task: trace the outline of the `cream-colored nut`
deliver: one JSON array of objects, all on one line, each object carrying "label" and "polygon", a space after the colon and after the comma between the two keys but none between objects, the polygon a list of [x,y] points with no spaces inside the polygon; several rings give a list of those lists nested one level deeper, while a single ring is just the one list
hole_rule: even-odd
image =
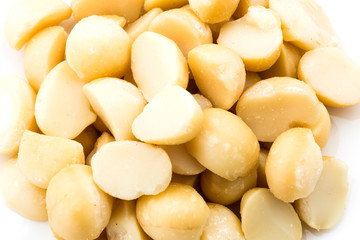
[{"label": "cream-colored nut", "polygon": [[292,43],[302,49],[309,50],[319,47],[326,46],[334,46],[337,44],[338,40],[332,29],[329,19],[323,11],[320,5],[314,0],[269,0],[269,7],[276,12],[281,18],[284,40]]},{"label": "cream-colored nut", "polygon": [[195,137],[199,132],[201,128],[203,120],[203,115],[201,107],[199,105],[189,92],[178,86],[169,86],[155,96],[153,100],[146,105],[143,111],[134,121],[132,126],[132,130],[135,137],[145,142],[164,145],[177,145],[187,142]]},{"label": "cream-colored nut", "polygon": [[0,173],[0,186],[2,191],[2,195],[4,199],[8,206],[21,215],[32,220],[39,221],[47,221],[47,215],[46,206],[45,202],[46,190],[37,187],[30,182],[22,173],[19,167],[17,155],[15,155],[3,163]]},{"label": "cream-colored nut", "polygon": [[187,4],[188,4],[188,0],[170,0],[172,1],[166,0],[145,0],[144,3],[144,9],[145,11],[149,11],[155,8],[160,8],[165,11],[170,9],[177,8],[181,7]]},{"label": "cream-colored nut", "polygon": [[0,110],[1,114],[0,121],[0,154],[12,154],[18,151],[21,138],[23,133],[26,129],[36,131],[37,127],[34,115],[35,93],[27,82],[21,78],[13,74],[11,74],[0,77]]},{"label": "cream-colored nut", "polygon": [[121,77],[129,71],[130,65],[130,56],[131,40],[125,31],[120,27],[116,21],[105,17],[97,16],[90,16],[77,23],[69,35],[66,45],[66,58],[70,66],[78,75],[78,76],[86,81],[90,81],[102,77]]},{"label": "cream-colored nut", "polygon": [[28,42],[33,35],[42,29],[60,23],[61,21],[70,17],[72,12],[71,9],[64,1],[60,0],[42,1],[44,0],[19,0],[13,5],[7,15],[5,22],[5,34],[8,42],[11,47],[17,50],[20,50],[24,44]]},{"label": "cream-colored nut", "polygon": [[64,60],[65,56],[65,47],[67,36],[67,34],[63,28],[59,26],[55,26],[44,29],[32,37],[28,43],[25,48],[24,55],[24,69],[27,79],[32,87],[36,92],[39,90],[40,86],[44,79],[51,69]]},{"label": "cream-colored nut", "polygon": [[142,33],[146,31],[148,31],[150,24],[155,18],[156,17],[163,12],[163,10],[159,8],[154,8],[143,15],[138,19],[136,21],[125,26],[124,30],[126,31],[128,35],[133,41]]},{"label": "cream-colored nut", "polygon": [[331,121],[329,113],[324,105],[325,104],[320,103],[320,107],[321,111],[320,113],[320,117],[317,123],[310,128],[313,134],[315,140],[321,149],[324,148],[327,143],[330,136],[331,125]]},{"label": "cream-colored nut", "polygon": [[279,56],[283,40],[280,20],[276,13],[269,9],[259,6],[253,6],[249,8],[248,13],[243,17],[237,20],[227,23],[221,28],[219,36],[217,40],[218,44],[231,49],[238,53],[244,62],[246,70],[257,72],[267,70],[275,63]]},{"label": "cream-colored nut", "polygon": [[291,204],[282,201],[273,196],[273,195],[268,189],[262,188],[254,188],[246,193],[242,199],[240,212],[242,219],[242,229],[247,240],[302,240],[302,228],[300,220]]},{"label": "cream-colored nut", "polygon": [[268,142],[272,142],[283,132],[292,127],[310,127],[317,123],[320,117],[320,107],[319,102],[313,89],[303,82],[296,79],[285,77],[276,77],[260,81],[245,91],[238,102],[236,108],[236,112],[255,133],[259,141]]},{"label": "cream-colored nut", "polygon": [[243,177],[239,177],[233,181],[230,181],[219,176],[215,174],[208,170],[201,174],[201,187],[202,191],[206,197],[208,199],[212,202],[219,203],[219,204],[228,205],[240,200],[244,193],[250,189],[256,186],[257,178],[257,171],[255,167],[248,175]]},{"label": "cream-colored nut", "polygon": [[118,15],[101,15],[101,17],[104,17],[110,19],[114,21],[122,28],[125,28],[123,27],[127,24],[127,20],[123,17]]},{"label": "cream-colored nut", "polygon": [[209,99],[213,103],[214,107],[221,108],[226,110],[230,109],[239,98],[243,90],[246,77],[244,64],[239,55],[232,51],[224,47],[214,44],[205,44],[197,47],[191,50],[188,55],[188,60],[189,66],[195,79],[196,84],[203,95]]},{"label": "cream-colored nut", "polygon": [[207,108],[212,108],[213,106],[211,102],[207,98],[200,94],[193,94],[194,99],[195,99],[202,109],[203,110]]},{"label": "cream-colored nut", "polygon": [[85,164],[85,159],[82,145],[75,141],[64,138],[42,135],[29,131],[25,131],[20,143],[18,162],[19,162],[19,166],[24,175],[29,179],[29,181],[38,187],[46,189],[51,179],[62,169],[68,165],[73,164]]},{"label": "cream-colored nut", "polygon": [[323,165],[322,157],[320,149],[316,143],[310,129],[304,128],[293,128],[284,132],[276,139],[271,147],[266,161],[265,168],[266,177],[269,188],[274,195],[279,199],[285,202],[292,202],[295,200],[309,196],[314,189],[322,171]]},{"label": "cream-colored nut", "polygon": [[254,6],[262,6],[266,8],[270,7],[269,6],[269,0],[240,0],[239,4],[238,4],[237,8],[234,13],[234,17],[239,18],[243,17],[248,11],[249,7]]},{"label": "cream-colored nut", "polygon": [[107,132],[103,132],[99,138],[96,141],[94,145],[94,147],[91,152],[87,155],[86,160],[86,164],[90,166],[91,166],[91,163],[93,155],[104,145],[107,143],[115,141],[114,137],[112,136],[108,133]]},{"label": "cream-colored nut", "polygon": [[92,158],[91,165],[93,172],[95,181],[102,190],[117,198],[127,200],[132,200],[144,195],[154,195],[166,189],[170,182],[171,178],[171,163],[169,158],[165,151],[160,148],[144,143],[133,141],[119,141],[117,142],[111,142],[104,145],[96,152]]},{"label": "cream-colored nut", "polygon": [[186,58],[189,51],[197,46],[204,44],[209,44],[213,42],[212,33],[210,27],[201,21],[191,10],[184,8],[179,8],[166,11],[157,16],[151,23],[149,29],[151,31],[159,33],[173,40],[179,47]]},{"label": "cream-colored nut", "polygon": [[159,146],[166,151],[169,156],[170,159],[172,164],[172,171],[175,173],[183,175],[196,175],[204,171],[205,169],[195,158],[188,153],[185,144],[182,144],[178,145],[170,145],[166,146],[166,145]]},{"label": "cream-colored nut", "polygon": [[186,144],[188,152],[193,156],[205,167],[214,173],[230,181],[234,180],[241,176],[245,176],[249,174],[252,169],[256,166],[258,160],[259,150],[259,144],[254,134],[248,126],[236,115],[219,108],[211,108],[203,110],[204,118],[203,125],[199,134],[192,140]]},{"label": "cream-colored nut", "polygon": [[196,13],[203,22],[214,24],[214,23],[218,23],[224,21],[229,20],[235,11],[239,3],[239,0],[211,0],[210,2],[207,0],[189,0],[189,4],[191,9]]},{"label": "cream-colored nut", "polygon": [[136,140],[132,133],[131,127],[134,120],[142,111],[146,104],[146,102],[140,91],[133,85],[124,80],[113,78],[101,78],[86,84],[83,88],[83,92],[88,99],[93,109],[109,129],[117,141],[122,140]]},{"label": "cream-colored nut", "polygon": [[51,70],[40,87],[36,100],[35,107],[35,115],[37,123],[42,132],[48,135],[68,138],[72,139],[76,137],[88,126],[96,120],[96,116],[92,111],[89,103],[85,96],[82,92],[82,88],[86,82],[80,79],[72,69],[68,65],[67,61],[64,61]]},{"label": "cream-colored nut", "polygon": [[138,221],[144,230],[151,238],[159,240],[194,240],[199,239],[207,222],[209,215],[209,209],[202,197],[190,186],[172,182],[166,190],[155,196],[144,196],[138,199],[136,206],[136,213]]},{"label": "cream-colored nut", "polygon": [[287,42],[283,42],[281,49],[280,55],[278,59],[274,65],[269,69],[265,71],[260,73],[261,77],[264,79],[274,77],[288,77],[297,78],[297,71],[299,62],[302,56],[300,51],[298,48]]},{"label": "cream-colored nut", "polygon": [[304,54],[300,61],[298,71],[299,79],[304,81],[314,89],[319,99],[326,105],[336,107],[345,107],[354,105],[360,102],[360,69],[358,65],[340,49],[333,47],[326,47],[315,49]]},{"label": "cream-colored nut", "polygon": [[152,100],[154,96],[167,86],[176,85],[186,88],[188,83],[188,69],[185,57],[183,55],[175,43],[175,42],[159,34],[151,32],[144,32],[135,40],[132,46],[131,69],[136,83],[142,92],[147,101]]},{"label": "cream-colored nut", "polygon": [[79,21],[84,18],[93,15],[118,15],[126,18],[128,22],[132,22],[137,19],[140,15],[142,6],[143,6],[144,0],[108,0],[104,1],[92,0],[72,0],[71,5],[75,19]]},{"label": "cream-colored nut", "polygon": [[75,138],[74,140],[80,143],[83,147],[85,157],[89,155],[92,150],[93,150],[95,143],[100,135],[97,131],[95,127],[92,125],[91,125],[88,127]]},{"label": "cream-colored nut", "polygon": [[173,172],[171,182],[174,183],[179,183],[183,184],[188,185],[196,189],[199,185],[199,175],[181,175],[174,173]]},{"label": "cream-colored nut", "polygon": [[244,89],[243,91],[247,90],[249,88],[261,80],[261,78],[258,73],[254,72],[246,71],[246,77]]},{"label": "cream-colored nut", "polygon": [[73,164],[64,168],[52,178],[48,187],[46,195],[46,205],[48,213],[49,223],[52,230],[55,234],[64,239],[71,240],[79,240],[96,239],[106,227],[110,219],[112,209],[113,199],[101,190],[94,182],[91,169],[88,165]]},{"label": "cream-colored nut", "polygon": [[136,203],[135,201],[130,201],[116,199],[114,203],[112,212],[111,217],[109,223],[106,228],[107,240],[150,240],[150,237],[145,234],[138,222],[136,216],[136,211],[135,207]]},{"label": "cream-colored nut", "polygon": [[208,221],[201,236],[200,240],[245,240],[241,227],[241,223],[239,219],[231,210],[224,206],[217,204],[211,203],[207,203],[208,207],[209,207],[210,213]]},{"label": "cream-colored nut", "polygon": [[258,164],[257,171],[257,184],[255,184],[259,187],[262,187],[266,188],[268,187],[265,170],[266,160],[268,156],[268,150],[261,148],[260,151]]},{"label": "cream-colored nut", "polygon": [[319,180],[313,192],[308,197],[295,201],[295,208],[301,219],[311,227],[317,230],[329,229],[335,226],[339,221],[344,213],[348,189],[348,169],[345,163],[334,157],[325,157],[323,159],[323,170]]}]

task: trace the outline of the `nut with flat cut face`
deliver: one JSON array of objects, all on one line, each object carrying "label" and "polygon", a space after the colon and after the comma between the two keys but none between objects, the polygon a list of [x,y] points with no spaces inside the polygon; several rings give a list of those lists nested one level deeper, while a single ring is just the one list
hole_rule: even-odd
[{"label": "nut with flat cut face", "polygon": [[238,116],[219,108],[211,108],[203,110],[204,120],[200,133],[192,140],[186,144],[188,152],[193,156],[205,167],[216,174],[230,181],[234,180],[241,176],[246,176],[256,166],[259,152],[259,144],[254,134],[251,130]]},{"label": "nut with flat cut face", "polygon": [[58,24],[65,19],[70,18],[72,11],[71,9],[64,1],[60,0],[42,1],[44,0],[18,0],[12,7],[8,13],[5,22],[5,34],[8,42],[11,47],[17,50],[20,50],[24,44],[28,42],[32,36],[42,29],[51,26]]},{"label": "nut with flat cut face", "polygon": [[316,143],[310,129],[304,128],[292,128],[283,133],[275,140],[270,149],[265,166],[266,179],[271,192],[279,199],[285,202],[292,202],[298,199],[309,196],[314,189],[322,171],[323,165],[322,157],[320,149]]},{"label": "nut with flat cut face", "polygon": [[231,210],[226,207],[219,204],[207,203],[210,210],[210,214],[209,219],[207,223],[201,236],[200,240],[220,240],[218,239],[227,240],[245,240],[241,227],[241,223],[239,219]]},{"label": "nut with flat cut face", "polygon": [[119,141],[117,142],[111,142],[104,145],[96,152],[92,158],[91,165],[96,183],[102,190],[111,195],[120,199],[128,200],[132,200],[144,195],[154,195],[166,189],[170,182],[171,178],[171,163],[169,158],[165,151],[160,148],[144,143],[133,141]]},{"label": "nut with flat cut face", "polygon": [[25,131],[21,140],[20,144],[18,161],[20,168],[23,173],[29,180],[31,182],[38,187],[46,189],[51,179],[63,168],[71,164],[85,164],[85,159],[82,145],[75,141],[64,138],[42,135],[29,131]]},{"label": "nut with flat cut face", "polygon": [[195,48],[190,51],[188,57],[188,62],[197,86],[203,95],[207,97],[214,105],[214,107],[222,108],[226,110],[230,109],[239,98],[244,87],[246,77],[244,65],[239,55],[228,49],[215,44],[205,44],[207,45],[202,45]]},{"label": "nut with flat cut face", "polygon": [[246,70],[255,72],[267,70],[275,63],[279,56],[283,40],[281,29],[281,23],[279,17],[273,11],[260,6],[254,6],[249,8],[248,13],[243,17],[237,20],[226,23],[221,29],[217,41],[219,45],[229,48],[238,53],[244,62]]},{"label": "nut with flat cut face", "polygon": [[242,229],[247,240],[302,240],[302,228],[300,220],[291,204],[283,202],[275,197],[268,189],[262,188],[255,188],[249,191],[242,197],[240,212],[242,219]]},{"label": "nut with flat cut face", "polygon": [[320,5],[314,0],[269,0],[269,7],[276,12],[281,18],[284,40],[292,43],[302,49],[309,50],[319,47],[332,46],[336,46],[338,40],[332,29],[329,19],[323,11]]},{"label": "nut with flat cut face", "polygon": [[113,198],[102,191],[94,182],[91,169],[88,165],[73,164],[64,168],[57,174],[53,178],[50,182],[46,195],[46,206],[48,213],[50,229],[61,239],[76,239],[80,240],[95,239],[99,236],[108,224],[111,214]]},{"label": "nut with flat cut face", "polygon": [[234,17],[239,18],[245,15],[248,11],[249,7],[254,6],[262,6],[266,8],[270,7],[269,6],[269,0],[240,0],[240,1],[236,10],[234,13]]},{"label": "nut with flat cut face", "polygon": [[164,89],[166,86],[177,85],[181,87],[186,88],[188,84],[188,69],[186,61],[180,50],[175,43],[175,42],[159,34],[152,32],[144,32],[135,40],[132,46],[131,67],[134,79],[137,85],[142,92],[147,101],[152,100],[154,96]]},{"label": "nut with flat cut face", "polygon": [[2,192],[2,195],[5,201],[8,206],[21,215],[32,220],[37,221],[47,221],[47,213],[45,201],[46,191],[45,189],[39,188],[32,184],[22,172],[19,167],[17,155],[15,155],[3,163],[0,173],[0,188]]},{"label": "nut with flat cut face", "polygon": [[323,48],[319,48],[308,52],[304,54],[299,63],[298,74],[299,78],[311,86],[315,91],[319,99],[326,105],[336,107],[345,107],[354,105],[360,102],[360,69],[358,65],[340,49],[333,47],[325,47]]},{"label": "nut with flat cut face", "polygon": [[96,141],[92,150],[86,158],[86,165],[92,166],[91,165],[91,163],[93,155],[104,145],[107,143],[115,141],[114,137],[108,133],[107,132],[103,132],[99,138]]},{"label": "nut with flat cut face", "polygon": [[190,93],[178,86],[169,86],[157,95],[145,107],[143,111],[134,121],[132,126],[132,130],[135,137],[145,142],[164,145],[175,145],[187,142],[195,137],[199,132],[201,128],[203,120],[203,116],[202,109]]},{"label": "nut with flat cut face", "polygon": [[321,149],[325,147],[327,143],[330,136],[331,126],[331,121],[329,113],[327,109],[324,105],[325,104],[320,103],[321,112],[320,113],[320,117],[317,123],[310,128],[313,134],[315,140]]},{"label": "nut with flat cut face", "polygon": [[315,93],[308,85],[303,82],[296,79],[284,77],[276,77],[260,81],[245,91],[238,102],[236,108],[236,112],[243,120],[255,133],[259,141],[268,142],[272,142],[283,132],[292,127],[297,127],[301,126],[310,127],[316,124],[320,117],[320,105]]},{"label": "nut with flat cut face", "polygon": [[34,108],[36,95],[28,83],[28,82],[13,74],[10,74],[0,77],[0,110],[1,114],[0,123],[0,154],[12,154],[17,152],[19,148],[19,144],[24,131],[27,130],[37,131],[37,127],[34,114]]},{"label": "nut with flat cut face", "polygon": [[323,170],[319,180],[313,192],[308,197],[295,201],[295,208],[301,219],[311,227],[318,230],[329,229],[336,225],[343,215],[345,208],[348,189],[348,177],[346,164],[340,160],[334,157],[323,157],[324,162],[323,165]]},{"label": "nut with flat cut face", "polygon": [[209,215],[209,209],[203,198],[191,187],[187,185],[176,183],[172,183],[166,190],[154,196],[143,196],[137,200],[136,209],[136,215],[139,222],[143,229],[151,238],[159,240],[194,240],[199,239],[207,222]]},{"label": "nut with flat cut face", "polygon": [[92,111],[89,103],[82,91],[82,89],[86,82],[80,79],[72,69],[68,65],[67,61],[64,61],[51,70],[40,87],[36,100],[35,107],[35,115],[37,123],[42,132],[47,135],[67,138],[72,139],[76,137],[88,126],[96,120],[96,116]]}]

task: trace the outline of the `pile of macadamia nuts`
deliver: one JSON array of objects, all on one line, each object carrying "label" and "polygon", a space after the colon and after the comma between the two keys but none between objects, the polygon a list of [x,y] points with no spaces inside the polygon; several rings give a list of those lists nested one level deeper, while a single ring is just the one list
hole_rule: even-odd
[{"label": "pile of macadamia nuts", "polygon": [[4,201],[16,212],[34,221],[47,221],[56,239],[73,240],[107,239],[112,240],[302,240],[302,222],[317,230],[329,229],[339,222],[343,214],[348,190],[347,166],[336,157],[322,156],[321,149],[327,144],[331,126],[330,117],[326,107],[347,107],[360,103],[360,68],[336,46],[338,41],[327,17],[315,0],[131,0],[71,0],[71,7],[61,0],[18,0],[7,15],[5,31],[9,45],[16,50],[24,49],[24,66],[26,80],[12,74],[0,77],[0,110],[3,114],[0,129],[0,154],[14,154],[4,163],[0,173],[0,184]]}]

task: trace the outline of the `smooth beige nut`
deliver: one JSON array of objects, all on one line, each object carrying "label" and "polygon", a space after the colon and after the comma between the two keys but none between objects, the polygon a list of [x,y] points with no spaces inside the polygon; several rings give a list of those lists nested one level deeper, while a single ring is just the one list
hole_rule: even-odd
[{"label": "smooth beige nut", "polygon": [[219,45],[229,48],[238,53],[244,62],[246,70],[255,72],[267,70],[275,63],[279,56],[283,40],[281,28],[281,23],[279,17],[273,11],[260,6],[252,6],[244,17],[226,24],[221,28],[218,40],[217,41]]},{"label": "smooth beige nut", "polygon": [[181,175],[174,173],[173,172],[171,182],[174,183],[179,183],[183,184],[188,185],[196,189],[198,188],[199,182],[199,175]]},{"label": "smooth beige nut", "polygon": [[329,113],[324,105],[325,104],[320,103],[320,107],[321,111],[320,113],[320,117],[317,123],[310,128],[313,134],[315,140],[321,149],[325,147],[327,143],[330,136],[331,126],[331,121]]},{"label": "smooth beige nut", "polygon": [[348,189],[348,169],[345,163],[338,159],[333,157],[323,157],[324,162],[322,174],[313,192],[307,198],[300,199],[295,202],[295,208],[301,219],[311,227],[317,230],[330,229],[338,223],[344,213]]},{"label": "smooth beige nut", "polygon": [[283,42],[281,49],[280,55],[278,59],[274,65],[269,69],[265,71],[260,73],[261,77],[264,79],[274,77],[288,77],[297,78],[297,71],[299,62],[302,56],[300,51],[298,48],[287,42]]},{"label": "smooth beige nut", "polygon": [[44,79],[51,69],[64,60],[65,56],[65,47],[66,41],[68,36],[63,27],[57,26],[47,28],[41,31],[32,37],[28,43],[25,48],[24,55],[24,68],[27,79],[32,87],[36,92],[39,90],[40,86]]},{"label": "smooth beige nut", "polygon": [[309,50],[319,47],[326,46],[334,46],[337,44],[338,40],[332,29],[329,19],[323,11],[320,5],[314,0],[269,0],[269,7],[276,12],[281,18],[284,40],[292,43],[302,49]]},{"label": "smooth beige nut", "polygon": [[114,21],[122,28],[125,28],[123,27],[127,24],[127,20],[124,17],[116,15],[101,15],[99,16],[104,17],[110,19]]},{"label": "smooth beige nut", "polygon": [[192,95],[197,102],[200,106],[202,110],[206,109],[207,108],[212,108],[213,106],[211,102],[207,98],[200,94],[194,94]]},{"label": "smooth beige nut", "polygon": [[112,212],[111,217],[109,223],[106,228],[107,240],[150,240],[150,237],[147,236],[142,229],[139,224],[136,217],[136,211],[135,207],[136,203],[135,201],[128,201],[116,199],[114,203]]},{"label": "smooth beige nut", "polygon": [[265,171],[268,185],[272,193],[279,199],[285,202],[292,202],[295,200],[309,196],[314,189],[322,171],[323,165],[321,152],[313,137],[311,130],[306,128],[292,128],[283,133],[275,140],[270,149],[265,166]]},{"label": "smooth beige nut", "polygon": [[211,203],[207,203],[210,211],[209,219],[207,223],[201,236],[200,240],[245,240],[245,238],[241,227],[241,223],[239,219],[231,210],[224,206],[217,204]]},{"label": "smooth beige nut", "polygon": [[233,181],[230,181],[219,176],[215,174],[208,170],[201,174],[201,187],[202,191],[206,197],[208,199],[212,202],[219,203],[219,204],[228,205],[240,200],[244,193],[250,189],[256,186],[257,178],[257,171],[255,167],[248,175],[243,177],[239,177]]},{"label": "smooth beige nut", "polygon": [[270,7],[269,6],[269,0],[240,0],[236,10],[234,13],[234,17],[239,18],[244,16],[248,11],[249,7],[254,6],[262,6],[266,8]]},{"label": "smooth beige nut", "polygon": [[74,140],[78,142],[83,146],[85,157],[87,157],[93,149],[95,144],[95,143],[100,135],[96,129],[93,125],[91,125],[88,127],[75,138]]},{"label": "smooth beige nut", "polygon": [[197,47],[191,50],[188,55],[188,60],[189,66],[195,79],[196,84],[202,94],[206,97],[213,103],[214,107],[221,108],[226,110],[230,109],[239,98],[243,90],[245,82],[246,76],[244,64],[239,55],[228,49],[215,44],[205,44]]},{"label": "smooth beige nut", "polygon": [[143,15],[138,19],[136,21],[125,26],[124,30],[126,31],[129,36],[133,41],[142,33],[146,31],[148,31],[150,24],[155,18],[156,17],[163,12],[163,10],[159,8],[154,8]]},{"label": "smooth beige nut", "polygon": [[214,24],[212,23],[218,23],[224,21],[229,20],[235,11],[239,3],[239,0],[210,0],[212,1],[204,0],[189,0],[190,7],[199,17],[203,22]]},{"label": "smooth beige nut", "polygon": [[216,174],[230,181],[234,180],[241,176],[245,176],[249,174],[252,169],[256,166],[258,160],[259,148],[259,144],[254,134],[248,126],[237,116],[222,109],[214,108],[211,108],[203,110],[204,118],[203,125],[199,134],[192,140],[186,144],[188,152],[193,156],[205,167]]},{"label": "smooth beige nut", "polygon": [[296,79],[285,77],[276,77],[260,81],[245,91],[238,102],[236,108],[236,112],[255,133],[259,141],[268,142],[272,142],[283,132],[290,128],[302,126],[310,127],[316,124],[320,117],[320,105],[315,93],[308,85]]},{"label": "smooth beige nut", "polygon": [[154,196],[144,196],[138,199],[136,206],[136,213],[138,221],[146,233],[152,238],[158,240],[194,240],[199,239],[207,222],[209,215],[209,209],[202,197],[190,186],[177,183],[173,183],[163,192]]},{"label": "smooth beige nut", "polygon": [[35,93],[27,82],[21,78],[13,74],[11,74],[0,77],[0,110],[1,114],[0,123],[0,154],[12,154],[17,152],[19,148],[19,144],[23,133],[26,129],[36,131],[37,127],[34,115]]},{"label": "smooth beige nut", "polygon": [[175,42],[159,34],[151,32],[144,32],[135,40],[132,46],[131,69],[136,83],[142,92],[145,98],[149,101],[153,99],[156,94],[163,90],[166,86],[175,85],[186,88],[188,83],[188,69],[186,60],[180,50],[175,43]]},{"label": "smooth beige nut", "polygon": [[64,138],[42,135],[29,131],[25,131],[20,143],[19,154],[19,166],[24,175],[35,185],[38,187],[46,189],[51,179],[62,169],[68,165],[73,164],[85,164],[85,159],[82,145],[75,141]]},{"label": "smooth beige nut", "polygon": [[79,21],[84,18],[93,15],[117,15],[122,16],[126,18],[128,22],[132,22],[140,16],[141,10],[144,0],[108,0],[104,1],[92,0],[72,0],[71,5],[75,19]]},{"label": "smooth beige nut", "polygon": [[111,197],[98,188],[93,179],[91,168],[89,166],[77,164],[73,164],[66,167],[56,174],[50,182],[46,195],[46,205],[48,213],[50,227],[55,234],[64,239],[69,240],[79,240],[96,239],[106,227],[110,219],[113,201]]},{"label": "smooth beige nut", "polygon": [[249,88],[261,80],[261,78],[258,73],[247,71],[246,72],[246,79],[244,89],[243,91],[247,90]]},{"label": "smooth beige nut", "polygon": [[114,137],[112,136],[108,133],[107,132],[103,132],[99,138],[96,141],[94,145],[94,147],[91,152],[87,155],[86,161],[86,165],[92,166],[91,165],[91,163],[93,155],[104,145],[107,143],[115,141]]},{"label": "smooth beige nut", "polygon": [[46,206],[45,202],[46,190],[37,187],[30,182],[22,173],[19,167],[18,163],[17,154],[3,163],[0,173],[0,186],[2,191],[2,195],[7,205],[15,211],[21,215],[32,220],[39,221],[47,221],[47,215]]},{"label": "smooth beige nut", "polygon": [[166,146],[166,145],[159,146],[166,151],[169,156],[170,159],[172,164],[172,171],[175,173],[183,175],[196,175],[204,171],[205,169],[198,161],[187,152],[185,144],[180,144],[182,145],[170,145]]},{"label": "smooth beige nut", "polygon": [[210,27],[201,21],[192,11],[185,8],[179,8],[166,11],[162,13],[153,20],[150,25],[149,30],[163,35],[173,40],[179,47],[184,55],[184,56],[188,56],[189,51],[197,46],[204,44],[209,44],[213,42],[212,37],[212,33]]},{"label": "smooth beige nut", "polygon": [[152,9],[156,8],[160,8],[164,10],[170,10],[168,9],[178,8],[188,4],[188,0],[170,0],[172,1],[166,0],[145,0],[144,5],[144,9],[145,11],[149,11]]},{"label": "smooth beige nut", "polygon": [[130,65],[130,55],[131,41],[128,35],[118,23],[112,19],[99,16],[91,16],[81,20],[79,23],[77,23],[69,35],[66,46],[66,58],[70,66],[78,75],[82,79],[89,81],[102,77],[121,77],[129,71]]},{"label": "smooth beige nut", "polygon": [[242,199],[240,212],[242,219],[242,229],[247,240],[302,240],[302,228],[300,220],[291,204],[282,201],[274,197],[268,189],[262,188],[254,188],[246,193]]},{"label": "smooth beige nut", "polygon": [[47,135],[67,138],[72,139],[76,137],[88,126],[96,120],[96,116],[92,111],[89,103],[85,96],[82,92],[82,88],[86,82],[80,79],[73,70],[69,67],[68,63],[64,61],[51,70],[40,87],[36,100],[35,107],[35,115],[37,123],[42,132]]},{"label": "smooth beige nut", "polygon": [[5,34],[8,42],[11,47],[17,50],[20,50],[24,44],[28,42],[33,35],[42,29],[60,23],[61,21],[70,17],[72,12],[70,7],[62,0],[53,0],[49,1],[39,0],[19,0],[13,5],[7,15],[5,22]]},{"label": "smooth beige nut", "polygon": [[354,105],[360,102],[360,69],[358,65],[340,49],[332,47],[320,48],[307,52],[300,60],[298,71],[299,79],[303,80],[313,88],[317,94],[318,98],[326,105],[336,107],[345,107]]},{"label": "smooth beige nut", "polygon": [[143,112],[135,119],[132,126],[132,130],[135,137],[145,142],[164,145],[177,145],[187,142],[195,137],[200,131],[203,120],[203,115],[201,107],[199,105],[189,92],[178,86],[169,86],[157,95],[155,96],[153,100],[146,105]]},{"label": "smooth beige nut", "polygon": [[86,84],[83,88],[83,92],[88,99],[93,109],[109,129],[117,141],[124,140],[136,140],[131,131],[131,127],[134,120],[142,111],[146,104],[146,102],[140,91],[133,85],[124,80],[113,78],[101,78]]},{"label": "smooth beige nut", "polygon": [[165,151],[160,148],[144,143],[133,141],[121,141],[117,142],[111,142],[104,145],[94,154],[91,163],[95,181],[99,187],[109,194],[117,198],[127,200],[132,200],[144,195],[154,195],[165,190],[169,184],[171,179],[171,163],[169,158]]},{"label": "smooth beige nut", "polygon": [[258,164],[257,171],[257,184],[255,184],[259,187],[263,187],[266,188],[268,187],[265,170],[266,160],[268,156],[268,150],[261,148],[260,151]]}]

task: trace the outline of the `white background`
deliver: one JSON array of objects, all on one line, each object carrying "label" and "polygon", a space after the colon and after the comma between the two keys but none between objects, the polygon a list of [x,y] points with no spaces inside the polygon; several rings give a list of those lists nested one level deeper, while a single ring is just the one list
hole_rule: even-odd
[{"label": "white background", "polygon": [[[344,109],[338,109],[328,108],[331,114],[332,126],[330,141],[323,151],[323,155],[329,155],[338,157],[347,163],[349,167],[349,184],[350,184],[347,207],[343,219],[334,229],[320,232],[312,231],[307,228],[304,229],[304,235],[303,239],[310,240],[338,240],[342,239],[351,240],[356,240],[360,239],[359,233],[360,197],[360,143],[359,139],[360,131],[360,105]],[[318,1],[330,18],[335,31],[340,38],[340,42],[339,46],[360,65],[360,1],[356,0],[318,0]],[[6,207],[0,196],[0,239],[13,240],[50,240],[55,239],[52,235],[47,223],[38,223],[25,219]],[[22,57],[23,51],[18,52],[9,48],[4,35],[4,19],[9,8],[14,1],[6,1],[2,0],[0,10],[0,76],[9,73],[15,73],[24,78]],[[0,168],[6,157],[0,156]],[[70,0],[66,0],[69,4]]]}]

